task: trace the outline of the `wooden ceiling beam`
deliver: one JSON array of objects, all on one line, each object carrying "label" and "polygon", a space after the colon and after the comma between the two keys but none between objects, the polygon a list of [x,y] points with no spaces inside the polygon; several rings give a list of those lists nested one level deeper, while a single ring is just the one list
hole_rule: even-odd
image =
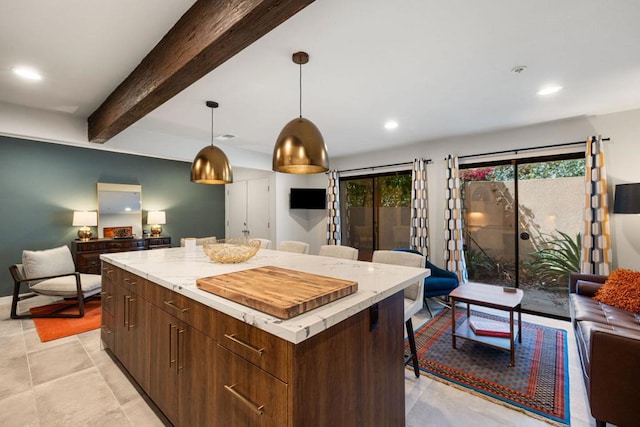
[{"label": "wooden ceiling beam", "polygon": [[88,138],[90,142],[103,143],[131,125],[193,83],[198,80],[315,0],[198,0],[194,4],[130,74],[88,118]]}]

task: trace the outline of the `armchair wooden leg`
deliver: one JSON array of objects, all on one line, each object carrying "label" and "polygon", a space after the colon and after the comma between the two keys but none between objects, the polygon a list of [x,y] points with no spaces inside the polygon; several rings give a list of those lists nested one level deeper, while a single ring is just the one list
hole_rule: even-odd
[{"label": "armchair wooden leg", "polygon": [[17,307],[19,299],[20,283],[15,283],[14,285],[14,289],[12,302],[11,307],[11,311],[10,315],[11,319],[18,319],[22,317],[24,317],[17,314]]},{"label": "armchair wooden leg", "polygon": [[406,360],[405,365],[412,361],[416,378],[420,377],[420,374],[417,355],[417,351],[415,341],[414,333],[412,324],[412,320],[410,317],[406,322],[406,327],[409,343],[410,351],[410,355],[406,356]]}]

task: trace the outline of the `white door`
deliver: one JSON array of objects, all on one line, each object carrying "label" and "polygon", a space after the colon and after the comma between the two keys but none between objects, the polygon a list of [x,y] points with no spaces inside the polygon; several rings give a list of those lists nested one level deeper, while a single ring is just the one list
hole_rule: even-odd
[{"label": "white door", "polygon": [[248,181],[247,192],[247,226],[250,233],[249,237],[270,239],[270,211],[269,206],[270,190],[268,178],[263,178]]},{"label": "white door", "polygon": [[245,180],[226,185],[227,198],[226,227],[226,238],[234,238],[242,237],[247,219],[247,186]]},{"label": "white door", "polygon": [[263,238],[270,239],[270,220],[269,199],[270,195],[269,178],[262,178],[244,181],[239,181],[226,185],[227,196],[226,225],[226,238],[243,237],[245,231],[249,231],[249,237]]}]

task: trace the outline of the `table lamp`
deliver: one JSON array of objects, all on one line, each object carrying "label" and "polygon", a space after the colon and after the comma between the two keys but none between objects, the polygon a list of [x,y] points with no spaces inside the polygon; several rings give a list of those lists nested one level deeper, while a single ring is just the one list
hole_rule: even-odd
[{"label": "table lamp", "polygon": [[147,224],[151,226],[151,233],[153,237],[158,237],[162,232],[162,225],[166,224],[166,215],[164,211],[149,211],[147,219]]},{"label": "table lamp", "polygon": [[89,240],[92,236],[92,231],[90,227],[97,226],[97,211],[74,211],[73,217],[72,226],[77,226],[81,227],[77,233],[80,240],[84,241]]}]

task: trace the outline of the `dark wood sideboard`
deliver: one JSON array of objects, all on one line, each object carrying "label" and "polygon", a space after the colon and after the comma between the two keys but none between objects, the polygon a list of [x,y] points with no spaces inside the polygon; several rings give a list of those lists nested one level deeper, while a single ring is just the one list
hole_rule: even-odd
[{"label": "dark wood sideboard", "polygon": [[166,248],[171,247],[171,237],[167,236],[161,236],[157,237],[147,237],[120,239],[104,238],[92,239],[87,241],[75,240],[71,242],[71,251],[77,271],[81,273],[96,274],[101,274],[101,267],[100,254],[108,253]]}]

